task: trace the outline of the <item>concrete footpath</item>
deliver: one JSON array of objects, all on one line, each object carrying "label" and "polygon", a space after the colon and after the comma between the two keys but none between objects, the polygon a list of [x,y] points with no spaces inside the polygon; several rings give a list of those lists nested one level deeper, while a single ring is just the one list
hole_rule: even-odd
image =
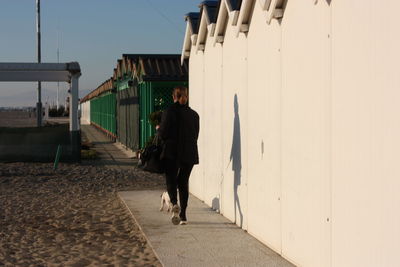
[{"label": "concrete footpath", "polygon": [[169,213],[159,211],[161,191],[130,191],[128,192],[119,192],[120,198],[130,211],[137,223],[141,228],[160,261],[165,266],[269,266],[279,267],[294,266],[288,262],[270,249],[228,220],[221,215],[215,212],[201,201],[191,194],[187,213],[189,225],[172,225]]},{"label": "concrete footpath", "polygon": [[[214,211],[201,201],[191,194],[187,213],[189,224],[176,226],[171,223],[170,214],[159,211],[161,191],[153,191],[140,191],[118,192],[120,199],[124,203],[143,232],[147,240],[162,264],[167,267],[172,266],[203,266],[250,266],[283,267],[294,266],[233,223]],[[135,169],[136,162],[120,147],[106,137],[101,131],[90,125],[81,125],[82,133],[93,145],[99,156],[99,160],[96,160],[97,164],[112,168]]]},{"label": "concrete footpath", "polygon": [[102,165],[111,168],[118,168],[123,169],[134,168],[137,163],[137,159],[132,158],[132,155],[129,155],[129,152],[125,150],[120,146],[113,141],[107,138],[105,134],[93,126],[89,125],[81,125],[81,129],[82,133],[87,140],[94,145],[93,149],[97,152],[98,156],[98,160],[95,161],[100,165]]}]

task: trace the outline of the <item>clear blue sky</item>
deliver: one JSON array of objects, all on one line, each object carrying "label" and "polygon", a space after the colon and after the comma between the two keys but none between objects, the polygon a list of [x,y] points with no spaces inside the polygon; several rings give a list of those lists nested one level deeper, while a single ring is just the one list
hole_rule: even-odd
[{"label": "clear blue sky", "polygon": [[[202,0],[41,0],[42,62],[57,62],[57,42],[59,38],[60,62],[76,61],[80,63],[82,71],[80,82],[81,96],[96,87],[111,76],[117,60],[124,53],[181,53],[185,27],[184,15],[189,12],[198,11],[198,5]],[[36,50],[35,0],[0,0],[0,62],[37,62]],[[36,83],[0,83],[0,106],[34,106],[36,102]],[[54,102],[57,83],[44,83],[42,101]],[[65,94],[67,84],[60,84],[63,97]]]}]

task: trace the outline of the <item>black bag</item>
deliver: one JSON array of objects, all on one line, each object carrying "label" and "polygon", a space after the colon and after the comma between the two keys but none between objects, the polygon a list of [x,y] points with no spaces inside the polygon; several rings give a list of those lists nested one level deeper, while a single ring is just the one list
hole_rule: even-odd
[{"label": "black bag", "polygon": [[159,140],[158,134],[156,134],[152,144],[146,147],[144,151],[141,156],[141,159],[144,164],[143,166],[143,170],[155,173],[162,173],[164,172],[164,168],[163,163],[160,159],[160,156],[162,151],[162,147]]}]

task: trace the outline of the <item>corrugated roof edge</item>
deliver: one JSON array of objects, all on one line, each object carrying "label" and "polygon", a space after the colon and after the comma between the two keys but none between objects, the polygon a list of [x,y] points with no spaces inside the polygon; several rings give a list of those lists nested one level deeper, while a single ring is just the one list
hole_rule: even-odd
[{"label": "corrugated roof edge", "polygon": [[[102,83],[95,89],[93,90],[80,100],[80,103],[83,103],[106,92],[111,91],[113,88],[113,79],[112,77],[106,80]],[[106,88],[105,89],[105,85],[107,85],[107,82],[109,86]]]},{"label": "corrugated roof edge", "polygon": [[[188,78],[188,61],[185,61],[183,65],[180,64],[181,56],[180,54],[145,54],[137,53],[139,54],[123,53],[121,59],[130,61],[134,64],[138,66],[137,68],[142,70],[137,73],[135,73],[135,77],[140,80],[151,81],[186,81]],[[157,62],[154,66],[157,70],[157,72],[151,69],[152,63]],[[117,67],[119,67],[119,64],[121,58],[118,62]],[[144,64],[146,62],[151,64]],[[174,63],[178,62],[178,64]]]},{"label": "corrugated roof edge", "polygon": [[[143,69],[143,75],[138,80],[151,81],[184,81],[188,80],[188,60],[182,66],[180,63],[180,55],[178,54],[171,57],[140,57],[139,63]],[[165,63],[170,62],[167,64]]]},{"label": "corrugated roof edge", "polygon": [[200,16],[200,12],[190,12],[185,15],[185,21],[189,21],[189,23],[191,27],[192,34],[197,34],[198,32],[198,27]]},{"label": "corrugated roof edge", "polygon": [[145,76],[143,77],[143,81],[150,81],[148,82],[155,81],[169,81],[167,82],[174,81],[180,81],[178,82],[187,81],[188,79],[188,75],[184,75],[186,76],[176,77],[151,77]]},{"label": "corrugated roof edge", "polygon": [[207,10],[208,18],[210,22],[211,23],[215,23],[217,18],[216,19],[217,15],[215,11],[217,9],[219,2],[220,1],[202,1],[198,7],[200,8],[199,16],[197,26],[197,32],[199,32],[201,20],[202,20],[203,13],[203,9],[206,8]]},{"label": "corrugated roof edge", "polygon": [[190,18],[191,19],[198,19],[200,15],[200,13],[198,12],[190,12],[186,14],[185,15],[184,17],[186,21],[188,19]]},{"label": "corrugated roof edge", "polygon": [[218,6],[218,2],[220,1],[202,1],[199,6],[199,8],[200,8],[205,5],[211,7],[216,7]]},{"label": "corrugated roof edge", "polygon": [[161,58],[176,57],[181,55],[179,54],[122,54],[122,57],[135,58],[145,57],[148,58]]},{"label": "corrugated roof edge", "polygon": [[[230,2],[231,6],[234,11],[240,11],[242,2],[242,0],[227,0]],[[216,7],[216,16],[215,21],[217,21],[220,7],[221,3],[224,0],[219,0]]]},{"label": "corrugated roof edge", "polygon": [[243,0],[229,0],[231,4],[233,10],[239,11],[241,7],[242,1]]}]

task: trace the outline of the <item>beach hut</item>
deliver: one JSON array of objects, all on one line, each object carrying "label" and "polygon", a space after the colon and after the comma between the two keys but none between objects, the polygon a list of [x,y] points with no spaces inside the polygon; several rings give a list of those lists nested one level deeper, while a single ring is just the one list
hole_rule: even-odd
[{"label": "beach hut", "polygon": [[117,60],[117,65],[114,71],[114,75],[113,77],[116,89],[117,111],[117,115],[116,119],[118,135],[117,141],[124,145],[128,149],[135,151],[139,149],[139,131],[138,127],[139,123],[139,111],[138,92],[136,87],[134,84],[134,76],[132,63],[134,63],[123,56],[122,59]]},{"label": "beach hut", "polygon": [[156,111],[161,111],[168,107],[172,102],[172,89],[178,85],[188,86],[188,70],[187,59],[181,65],[181,55],[177,54],[123,54],[121,59],[117,60],[117,65],[113,73],[113,77],[104,82],[97,88],[91,92],[81,100],[81,120],[82,124],[89,123],[106,133],[110,137],[132,151],[136,151],[144,147],[149,138],[155,134],[155,127],[149,122],[150,114]]},{"label": "beach hut", "polygon": [[190,13],[185,17],[187,25],[182,52],[182,60],[189,59],[190,104],[200,115],[201,131],[199,139],[200,164],[194,168],[190,180],[190,191],[195,195],[290,261],[299,266],[399,266],[400,261],[397,256],[400,216],[395,210],[400,202],[400,196],[394,188],[400,188],[398,163],[400,126],[397,115],[400,111],[398,103],[400,82],[397,71],[400,57],[398,30],[400,18],[395,14],[400,7],[399,1],[390,0],[381,5],[372,0],[358,1],[233,0],[203,1],[198,12]]},{"label": "beach hut", "polygon": [[90,102],[88,98],[88,96],[87,94],[84,98],[80,99],[80,108],[81,116],[80,121],[82,125],[86,125],[90,124]]},{"label": "beach hut", "polygon": [[[86,121],[89,119],[90,123],[103,132],[112,139],[115,140],[117,136],[116,125],[116,94],[115,92],[112,77],[104,82],[86,96],[81,100],[81,106],[82,114],[84,115],[83,120]],[[88,108],[91,112],[86,112]]]},{"label": "beach hut", "polygon": [[187,62],[180,64],[180,54],[124,54],[118,62],[117,67],[114,72],[114,80],[117,92],[117,111],[118,141],[134,151],[144,147],[145,143],[154,134],[155,130],[149,121],[149,117],[152,112],[164,110],[168,105],[172,104],[172,90],[175,86],[182,85],[187,85],[188,73]]}]

